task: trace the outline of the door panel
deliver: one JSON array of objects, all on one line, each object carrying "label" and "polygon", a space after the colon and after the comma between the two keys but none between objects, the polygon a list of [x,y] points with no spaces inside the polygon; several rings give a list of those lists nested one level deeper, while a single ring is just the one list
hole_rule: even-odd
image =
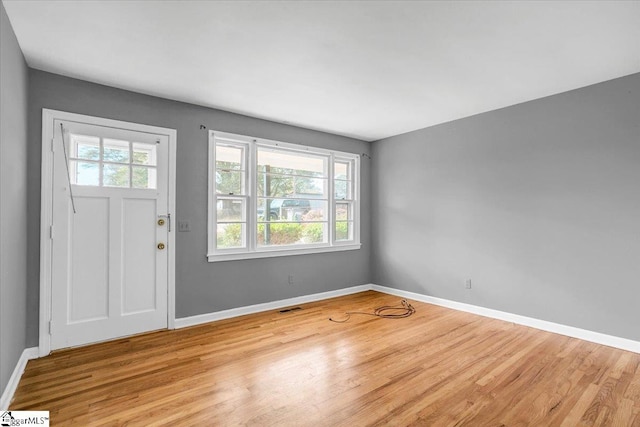
[{"label": "door panel", "polygon": [[[70,121],[54,120],[52,219],[54,234],[52,241],[51,349],[55,349],[85,344],[167,327],[168,252],[166,248],[169,229],[168,224],[159,225],[158,217],[166,217],[168,208],[168,136]],[[159,243],[165,244],[164,249],[157,248]]]},{"label": "door panel", "polygon": [[106,319],[109,314],[108,300],[109,292],[108,256],[109,252],[109,199],[101,197],[76,197],[75,201],[77,214],[70,216],[70,236],[71,256],[68,261],[71,274],[69,285],[68,322],[74,323],[96,319]]},{"label": "door panel", "polygon": [[[123,309],[122,314],[127,315],[156,309],[156,254],[147,249],[156,245],[155,233],[156,223],[149,221],[149,218],[156,218],[156,201],[151,199],[125,199],[123,207],[123,249],[122,253],[123,267]],[[140,238],[127,238],[140,233]]]}]

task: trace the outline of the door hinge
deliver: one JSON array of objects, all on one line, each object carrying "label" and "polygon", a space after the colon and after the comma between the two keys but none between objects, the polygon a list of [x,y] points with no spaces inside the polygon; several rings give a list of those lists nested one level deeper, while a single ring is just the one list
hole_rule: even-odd
[{"label": "door hinge", "polygon": [[53,225],[50,225],[50,239],[53,240],[54,236],[54,229]]},{"label": "door hinge", "polygon": [[55,140],[53,137],[51,140],[50,151],[52,152],[56,151],[54,150],[55,144],[54,142]]},{"label": "door hinge", "polygon": [[48,325],[49,327],[49,334],[52,334],[53,324],[52,320],[51,322],[50,320]]}]

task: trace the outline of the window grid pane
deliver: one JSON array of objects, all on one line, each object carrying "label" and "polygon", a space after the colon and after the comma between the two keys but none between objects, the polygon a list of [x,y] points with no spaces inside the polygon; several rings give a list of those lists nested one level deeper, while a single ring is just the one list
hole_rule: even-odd
[{"label": "window grid pane", "polygon": [[327,198],[327,178],[315,178],[292,175],[278,174],[259,172],[257,176],[257,191],[259,196],[284,198],[288,197],[315,198]]},{"label": "window grid pane", "polygon": [[351,200],[353,192],[352,191],[353,186],[352,181],[344,180],[334,180],[334,198],[337,200]]},{"label": "window grid pane", "polygon": [[353,200],[353,174],[354,168],[352,160],[347,160],[338,158],[334,162],[334,199],[339,200]]},{"label": "window grid pane", "polygon": [[217,237],[216,241],[217,247],[222,249],[241,248],[246,248],[246,223],[242,222],[232,222],[230,223],[218,223],[216,230]]},{"label": "window grid pane", "polygon": [[216,212],[218,222],[246,222],[246,199],[235,197],[217,197]]},{"label": "window grid pane", "polygon": [[270,147],[258,146],[257,151],[256,180],[257,202],[256,245],[262,247],[317,244],[327,243],[328,237],[327,207],[328,203],[328,172],[329,156],[296,152]]},{"label": "window grid pane", "polygon": [[353,233],[353,221],[336,221],[335,236],[335,241],[350,241],[354,240]]},{"label": "window grid pane", "polygon": [[258,221],[295,221],[299,222],[310,221],[325,220],[327,216],[327,211],[328,201],[325,199],[315,199],[271,198],[257,197],[257,215]]},{"label": "window grid pane", "polygon": [[239,144],[225,143],[216,146],[215,154],[216,160],[216,194],[237,195],[247,195],[246,169],[245,161],[246,155],[245,147]]},{"label": "window grid pane", "polygon": [[352,179],[351,168],[351,161],[344,161],[336,160],[334,164],[334,178],[341,180],[347,180]]},{"label": "window grid pane", "polygon": [[336,221],[353,220],[353,202],[348,202],[342,201],[335,204],[335,212],[334,210]]},{"label": "window grid pane", "polygon": [[293,175],[301,177],[320,178],[328,177],[327,156],[305,153],[296,152],[280,148],[259,146],[257,149],[257,172],[270,173],[285,175]]},{"label": "window grid pane", "polygon": [[283,221],[281,222],[258,222],[257,227],[257,243],[259,247],[269,247],[289,245],[306,245],[311,244],[326,243],[328,239],[328,235],[327,230],[328,222],[319,221],[309,222],[293,222]]}]

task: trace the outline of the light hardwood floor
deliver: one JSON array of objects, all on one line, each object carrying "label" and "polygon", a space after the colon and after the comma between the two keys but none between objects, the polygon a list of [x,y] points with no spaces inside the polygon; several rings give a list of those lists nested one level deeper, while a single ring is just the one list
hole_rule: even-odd
[{"label": "light hardwood floor", "polygon": [[372,291],[301,305],[302,309],[283,314],[273,311],[231,319],[175,331],[163,331],[55,353],[45,358],[29,361],[10,408],[51,411],[52,426],[130,425],[135,426],[218,426],[251,425],[276,426],[364,426],[368,425],[481,426],[576,426],[585,425],[640,426],[640,355],[522,326],[412,301],[417,313],[406,319],[384,319],[354,315],[348,323],[333,323],[327,319],[348,310],[371,310],[380,305],[398,305],[401,298]]}]

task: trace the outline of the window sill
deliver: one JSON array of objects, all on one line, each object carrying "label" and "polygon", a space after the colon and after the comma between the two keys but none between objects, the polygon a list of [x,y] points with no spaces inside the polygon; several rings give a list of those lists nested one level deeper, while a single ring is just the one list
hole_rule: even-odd
[{"label": "window sill", "polygon": [[359,243],[341,245],[296,249],[275,249],[252,252],[233,253],[221,254],[208,254],[207,258],[209,262],[217,262],[239,260],[251,259],[268,258],[286,256],[304,255],[309,254],[335,252],[361,249],[361,244]]}]

